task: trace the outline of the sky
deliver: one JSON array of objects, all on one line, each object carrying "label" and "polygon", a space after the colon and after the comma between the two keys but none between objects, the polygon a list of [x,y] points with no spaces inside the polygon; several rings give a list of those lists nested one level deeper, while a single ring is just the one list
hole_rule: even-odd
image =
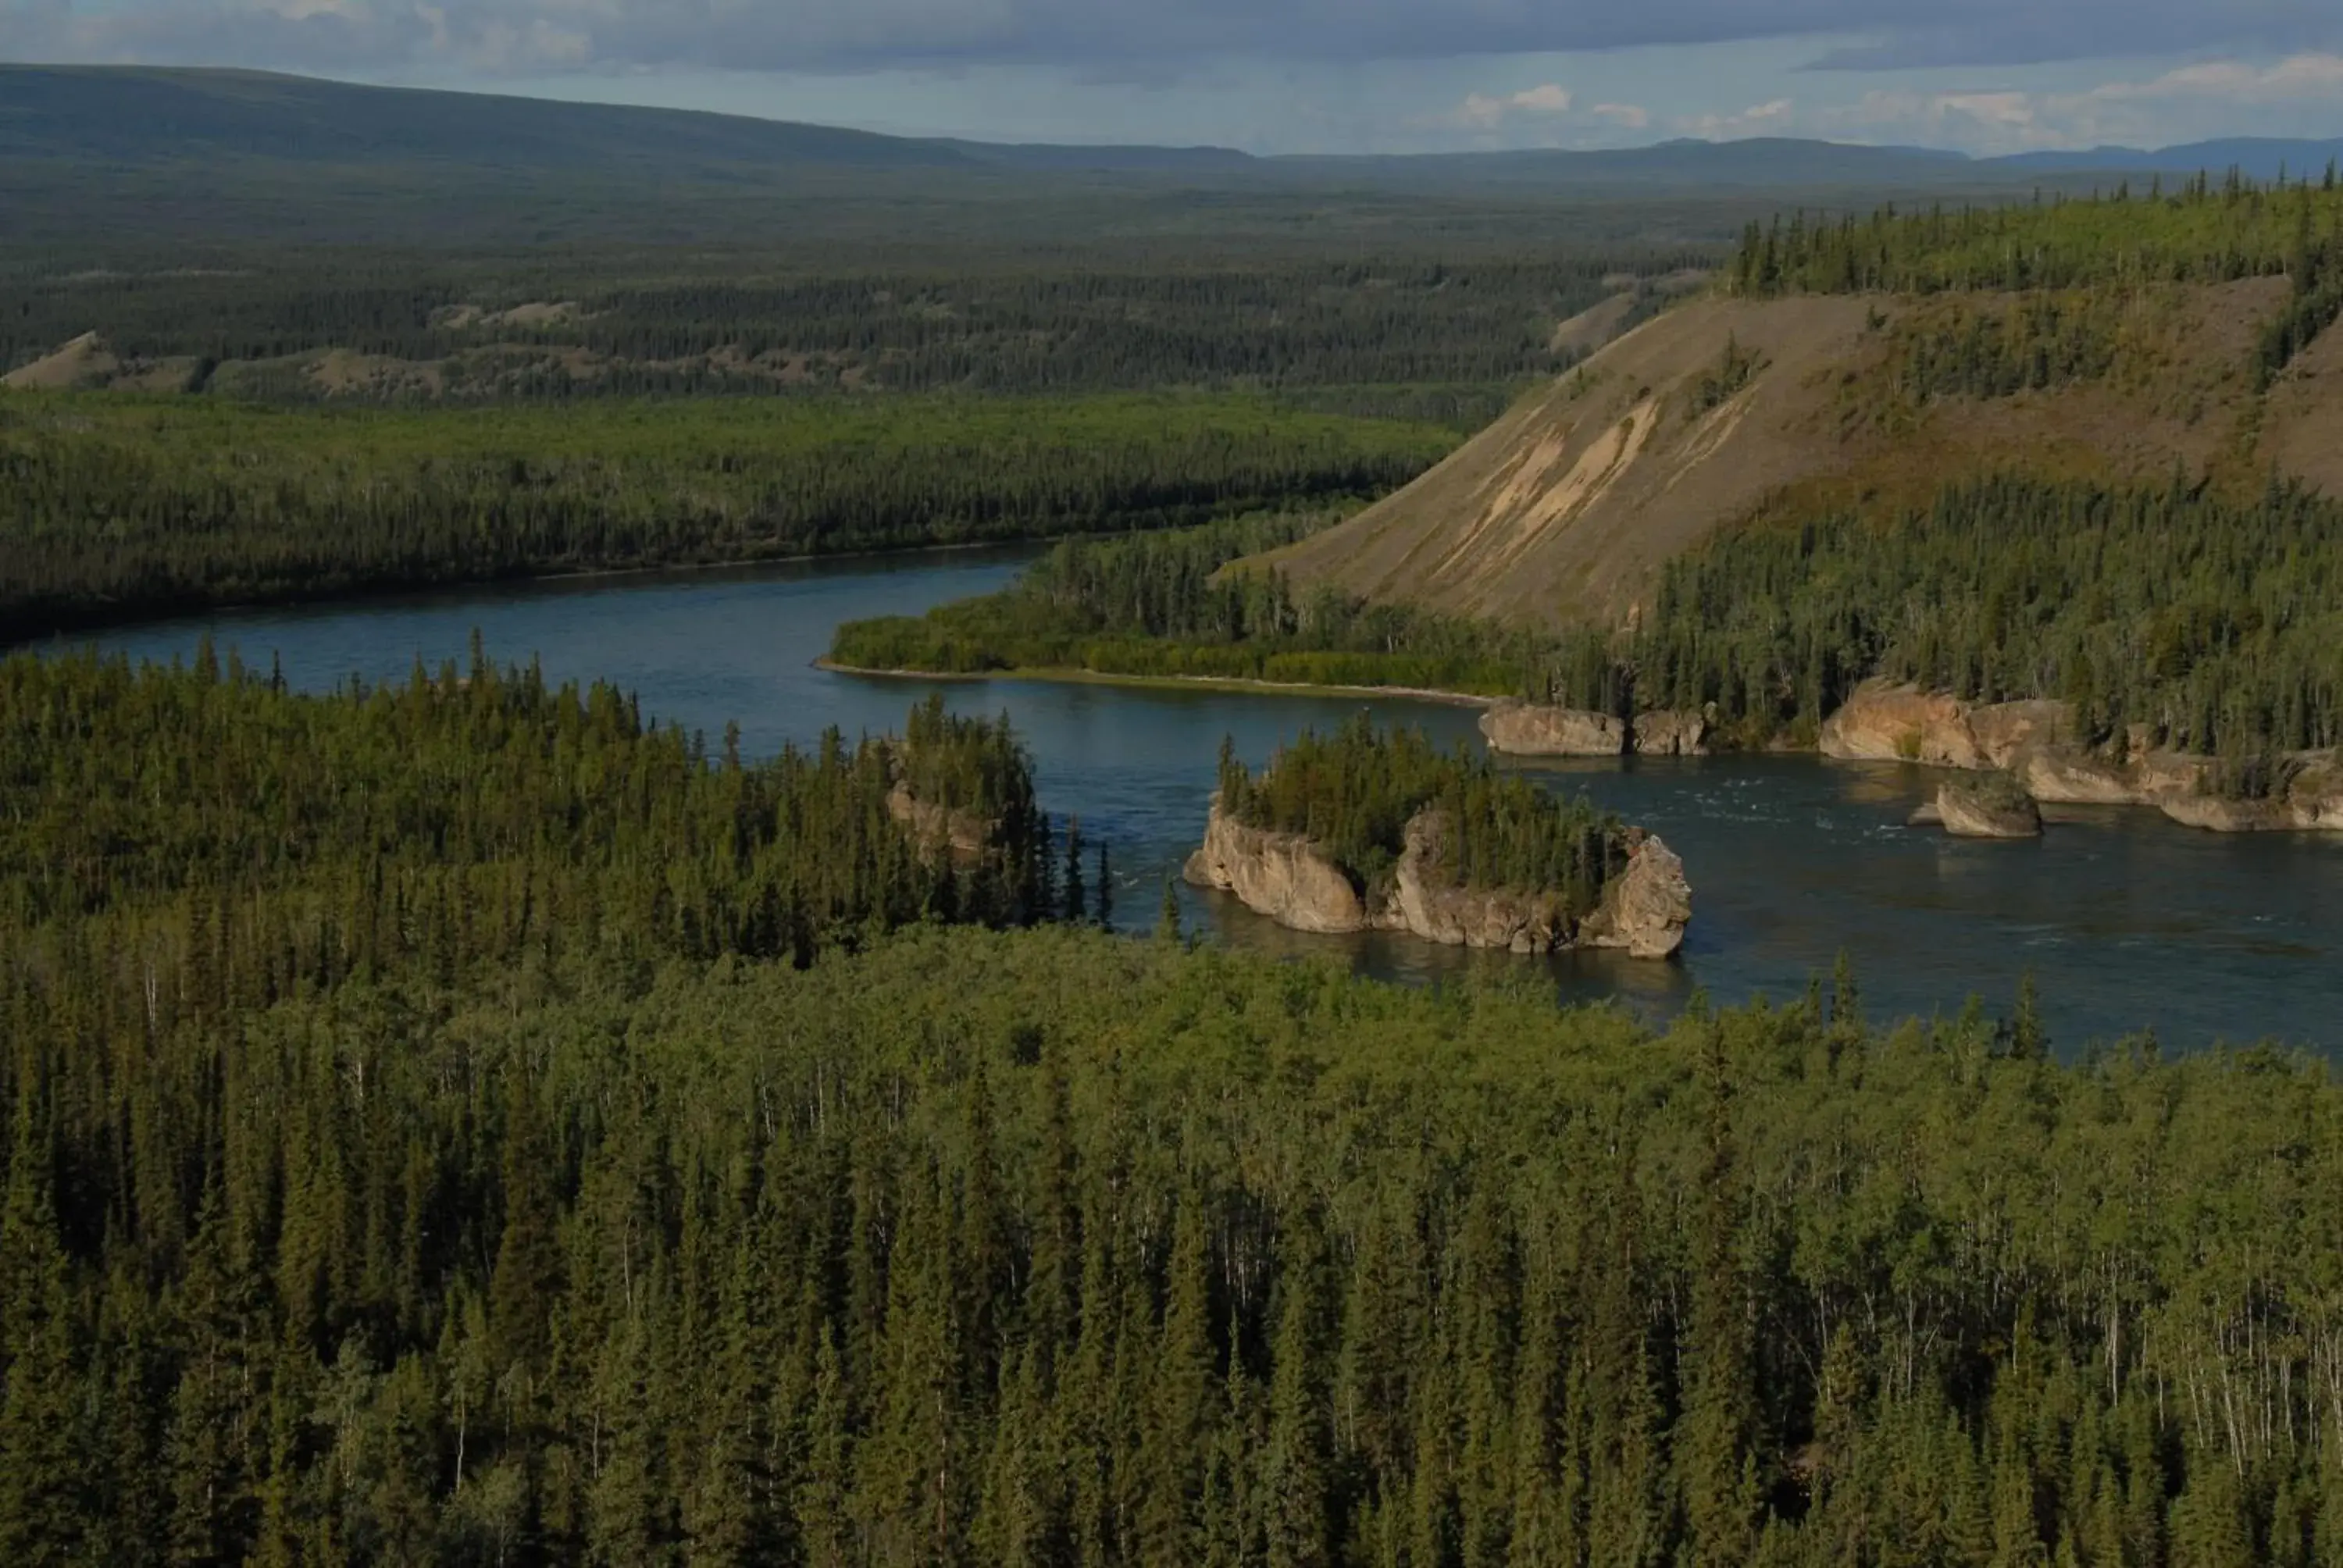
[{"label": "sky", "polygon": [[1385,152],[1633,146],[1682,136],[1795,136],[1996,154],[2107,145],[2157,146],[2227,135],[2343,137],[2343,0],[0,0],[0,60],[243,65],[374,82],[707,109],[907,133],[1008,140],[1221,145],[1258,152]]}]

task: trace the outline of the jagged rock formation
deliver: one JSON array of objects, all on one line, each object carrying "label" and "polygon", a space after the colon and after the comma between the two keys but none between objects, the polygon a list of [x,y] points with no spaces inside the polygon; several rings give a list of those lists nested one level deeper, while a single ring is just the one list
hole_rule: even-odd
[{"label": "jagged rock formation", "polygon": [[1492,749],[1507,755],[1552,757],[1644,755],[1689,756],[1705,754],[1706,719],[1700,714],[1655,710],[1639,714],[1627,725],[1610,714],[1564,707],[1513,702],[1495,705],[1482,715],[1478,726]]},{"label": "jagged rock formation", "polygon": [[2167,816],[2187,825],[2217,831],[2308,830],[2343,830],[2343,761],[2333,752],[2298,754],[2288,759],[2292,774],[2281,789],[2264,799],[2242,799],[2201,792],[2167,795],[2157,802]]},{"label": "jagged rock formation", "polygon": [[1957,837],[1993,839],[2022,839],[2040,836],[2043,826],[2038,804],[2020,789],[1991,789],[1949,780],[1939,787],[1936,800],[1937,818],[1946,831]]},{"label": "jagged rock formation", "polygon": [[1419,812],[1406,826],[1405,846],[1387,890],[1366,897],[1309,838],[1252,828],[1224,813],[1215,796],[1202,844],[1187,861],[1183,875],[1191,884],[1232,894],[1250,908],[1292,930],[1320,934],[1343,934],[1371,930],[1403,930],[1435,942],[1528,953],[1551,952],[1576,945],[1624,950],[1636,958],[1665,959],[1680,948],[1691,913],[1690,892],[1680,860],[1654,836],[1634,832],[1627,871],[1607,884],[1599,908],[1574,928],[1559,895],[1539,890],[1472,889],[1442,884],[1425,873],[1438,860],[1444,825],[1436,811]]},{"label": "jagged rock formation", "polygon": [[1570,921],[1559,898],[1552,893],[1471,889],[1433,884],[1426,879],[1425,869],[1437,861],[1446,824],[1438,813],[1425,811],[1412,819],[1405,831],[1405,849],[1395,869],[1393,886],[1384,908],[1378,912],[1378,924],[1408,931],[1436,942],[1525,953],[1551,951],[1570,945]]},{"label": "jagged rock formation", "polygon": [[1478,726],[1492,749],[1505,754],[1526,756],[1622,756],[1629,745],[1626,727],[1613,716],[1584,709],[1508,702],[1491,708],[1481,716]]},{"label": "jagged rock formation", "polygon": [[2118,756],[2080,745],[2069,705],[2050,699],[1982,705],[1881,680],[1865,682],[1822,727],[1818,746],[1824,756],[1846,759],[1902,760],[1961,769],[2008,771],[2036,802],[2154,805],[2177,822],[2213,830],[2343,829],[2343,767],[2332,751],[2298,753],[2282,759],[2288,774],[2283,789],[2265,799],[2234,799],[2214,791],[2216,763],[2212,759],[2155,749],[2144,727],[2134,727]]},{"label": "jagged rock formation", "polygon": [[1969,706],[1948,695],[1925,693],[1913,687],[1866,681],[1822,727],[1817,746],[1824,756],[1844,759],[1905,761],[1957,769],[1976,769],[1986,766],[1984,751],[1968,722]]},{"label": "jagged rock formation", "polygon": [[1704,714],[1666,710],[1652,710],[1638,714],[1633,724],[1632,749],[1637,755],[1662,756],[1698,756],[1706,754],[1707,719]]},{"label": "jagged rock formation", "polygon": [[1582,946],[1625,950],[1632,957],[1650,959],[1670,958],[1681,946],[1691,914],[1691,890],[1680,859],[1656,837],[1634,829],[1628,869],[1606,887],[1601,904],[1577,933]]},{"label": "jagged rock formation", "polygon": [[1359,894],[1344,873],[1306,837],[1254,829],[1222,812],[1217,795],[1212,804],[1204,842],[1189,859],[1182,874],[1191,884],[1232,893],[1250,908],[1293,930],[1320,934],[1344,934],[1370,929],[1373,921]]}]

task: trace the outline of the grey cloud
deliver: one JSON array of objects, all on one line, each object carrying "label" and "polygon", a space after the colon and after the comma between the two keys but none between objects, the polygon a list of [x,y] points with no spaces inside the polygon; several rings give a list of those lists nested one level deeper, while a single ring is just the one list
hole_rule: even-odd
[{"label": "grey cloud", "polygon": [[344,68],[453,64],[488,72],[673,66],[806,72],[1040,63],[1096,73],[1158,74],[1176,63],[1236,56],[1313,61],[1399,60],[1853,35],[1871,42],[1823,55],[1817,67],[1876,69],[1916,65],[1999,65],[2121,54],[2311,49],[2343,45],[2343,14],[2328,0],[1968,0],[1951,21],[1945,5],[1885,0],[119,0],[81,10],[49,0],[0,0],[0,55]]},{"label": "grey cloud", "polygon": [[1874,70],[1924,67],[2012,65],[2122,55],[2136,57],[2214,53],[2277,55],[2343,46],[2343,7],[2287,0],[2227,0],[2206,5],[2134,4],[2132,0],[2050,0],[2037,5],[2005,5],[1997,3],[1967,8],[1958,18],[1885,30],[1873,25],[1871,42],[1832,48],[1811,64],[1815,70]]}]

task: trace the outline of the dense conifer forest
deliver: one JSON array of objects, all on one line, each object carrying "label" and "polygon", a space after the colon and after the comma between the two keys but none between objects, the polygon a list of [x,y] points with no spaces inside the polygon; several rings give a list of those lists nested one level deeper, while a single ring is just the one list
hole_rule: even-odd
[{"label": "dense conifer forest", "polygon": [[1644,707],[1700,708],[1711,703],[1754,742],[1785,732],[1808,733],[1863,678],[1879,673],[1986,702],[2041,697],[2073,700],[2087,742],[2114,741],[2137,724],[2159,746],[2239,759],[2343,742],[2343,506],[2278,481],[2247,502],[2187,482],[2128,488],[2006,477],[1949,485],[1932,505],[1884,524],[1854,514],[1733,529],[1670,567],[1634,646],[1634,696]]},{"label": "dense conifer forest", "polygon": [[1190,522],[1269,504],[1381,493],[1435,461],[1456,439],[1443,427],[1304,412],[1252,396],[1161,395],[1071,399],[699,400],[604,401],[568,407],[286,410],[208,400],[53,394],[0,396],[0,639],[175,609],[551,572],[923,546]]},{"label": "dense conifer forest", "polygon": [[[27,955],[43,931],[104,949],[103,969],[144,974],[150,1023],[190,1005],[256,1002],[419,959],[451,985],[475,970],[554,961],[564,943],[623,963],[726,952],[808,960],[819,945],[938,916],[1019,924],[1057,912],[1052,847],[1021,748],[1006,728],[920,709],[900,740],[826,735],[816,749],[749,763],[729,733],[712,756],[707,738],[648,725],[632,700],[608,687],[550,689],[535,670],[498,671],[477,648],[468,668],[417,669],[407,682],[312,699],[204,649],[186,669],[76,658],[0,661],[0,785],[8,801],[0,836],[10,950]],[[888,800],[900,785],[919,801],[986,824],[980,854],[931,854]]]},{"label": "dense conifer forest", "polygon": [[1747,227],[1725,286],[1752,298],[1805,293],[2012,291],[2034,296],[1906,344],[1897,379],[1906,393],[1993,397],[2104,374],[2117,357],[2123,315],[2158,285],[2217,283],[2283,275],[2291,284],[2288,302],[2263,329],[2251,363],[2257,388],[2265,391],[2299,352],[2343,315],[2343,188],[2331,166],[2321,182],[2259,186],[2234,176],[2220,184],[2201,176],[2167,195],[2157,182],[2141,193],[2127,184],[2108,197],[1919,213],[1884,208],[1866,218],[1800,216]]},{"label": "dense conifer forest", "polygon": [[[884,748],[843,742],[761,764],[644,724],[618,692],[560,690],[481,660],[384,689],[304,699],[206,658],[176,674],[74,660],[0,667],[0,1541],[15,1561],[1193,1564],[2317,1564],[2343,1555],[2342,1097],[2326,1070],[2262,1050],[2163,1060],[2146,1039],[2054,1060],[2031,1007],[1875,1029],[1848,973],[1803,1000],[1684,1014],[1665,1034],[1494,978],[1427,991],[1217,950],[1076,930],[950,927],[980,886],[895,828]],[[922,714],[913,733],[967,787],[1014,776],[1009,737]]]},{"label": "dense conifer forest", "polygon": [[[944,266],[825,269],[759,253],[690,256],[612,248],[529,259],[398,253],[228,255],[218,266],[93,270],[61,256],[46,269],[18,259],[0,318],[0,373],[94,331],[119,358],[172,367],[180,386],[291,401],[386,397],[407,400],[875,390],[1026,396],[1208,387],[1261,388],[1440,387],[1475,394],[1559,370],[1574,357],[1553,342],[1554,325],[1628,287],[1714,260],[1708,246],[1566,245],[1537,250],[1413,244],[1379,255],[1322,244],[1310,255],[1198,241],[1161,247],[1152,264],[1111,256],[1019,256],[994,244],[967,246]],[[311,374],[315,356],[327,350],[432,370],[351,384]]]},{"label": "dense conifer forest", "polygon": [[1308,837],[1362,890],[1384,890],[1406,844],[1408,825],[1420,813],[1435,813],[1440,825],[1427,881],[1467,888],[1551,890],[1562,895],[1564,910],[1575,920],[1593,911],[1607,881],[1624,868],[1628,848],[1620,824],[1582,798],[1560,799],[1520,776],[1500,774],[1485,755],[1442,753],[1415,730],[1381,730],[1363,713],[1330,735],[1305,730],[1255,775],[1225,749],[1219,768],[1218,799],[1224,812],[1251,827]]},{"label": "dense conifer forest", "polygon": [[2060,288],[2159,282],[2216,283],[2258,276],[2303,275],[2343,236],[2343,189],[2331,168],[2321,182],[2263,186],[2230,175],[2225,181],[2200,176],[2167,191],[2159,181],[2126,182],[2106,196],[1920,211],[1883,207],[1867,216],[1799,214],[1748,226],[1724,278],[1737,292],[1756,297],[1804,292],[1925,294],[1946,290]]}]

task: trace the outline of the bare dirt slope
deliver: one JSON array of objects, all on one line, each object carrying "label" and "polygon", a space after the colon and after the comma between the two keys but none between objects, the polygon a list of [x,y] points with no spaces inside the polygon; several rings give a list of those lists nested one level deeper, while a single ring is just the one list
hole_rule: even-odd
[{"label": "bare dirt slope", "polygon": [[2258,325],[2283,299],[2283,280],[2256,281],[2148,296],[2125,309],[2118,371],[2060,388],[1992,398],[1935,397],[1916,402],[1896,382],[1898,337],[1975,304],[1828,296],[1755,302],[1704,297],[1643,325],[1523,403],[1413,484],[1341,526],[1278,553],[1271,561],[1303,582],[1330,582],[1371,598],[1523,623],[1632,618],[1667,559],[1723,525],[1767,512],[1919,500],[1953,477],[2016,467],[2065,474],[2163,476],[2178,461],[2193,471],[2285,469],[2343,490],[2343,332],[2318,345],[2267,399],[2255,397],[2245,368]]},{"label": "bare dirt slope", "polygon": [[[200,360],[196,357],[136,357],[95,333],[85,333],[37,359],[0,376],[0,387],[35,390],[99,390],[166,394],[198,390],[261,400],[347,399],[427,401],[452,397],[483,400],[566,384],[581,394],[603,389],[629,368],[729,378],[747,387],[858,386],[868,367],[852,355],[773,347],[752,354],[739,344],[726,344],[666,359],[619,357],[566,342],[551,330],[583,318],[573,301],[535,301],[492,313],[469,304],[441,307],[432,319],[446,329],[484,328],[478,345],[441,358],[407,358],[337,347],[317,347],[270,357]],[[497,337],[500,327],[528,329],[538,337]]]},{"label": "bare dirt slope", "polygon": [[1551,347],[1558,353],[1591,353],[1616,338],[1637,303],[1637,295],[1632,289],[1611,296],[1592,307],[1557,324],[1551,339]]},{"label": "bare dirt slope", "polygon": [[26,390],[110,389],[153,393],[176,393],[186,390],[196,377],[200,362],[193,356],[140,358],[123,357],[100,335],[92,331],[75,337],[51,353],[0,377],[0,387]]},{"label": "bare dirt slope", "polygon": [[2343,497],[2343,329],[2331,329],[2311,344],[2270,391],[2263,416],[2261,446],[2265,460],[2335,495]]},{"label": "bare dirt slope", "polygon": [[72,339],[52,353],[0,377],[0,385],[21,389],[59,390],[110,380],[120,362],[96,332],[89,332]]}]

